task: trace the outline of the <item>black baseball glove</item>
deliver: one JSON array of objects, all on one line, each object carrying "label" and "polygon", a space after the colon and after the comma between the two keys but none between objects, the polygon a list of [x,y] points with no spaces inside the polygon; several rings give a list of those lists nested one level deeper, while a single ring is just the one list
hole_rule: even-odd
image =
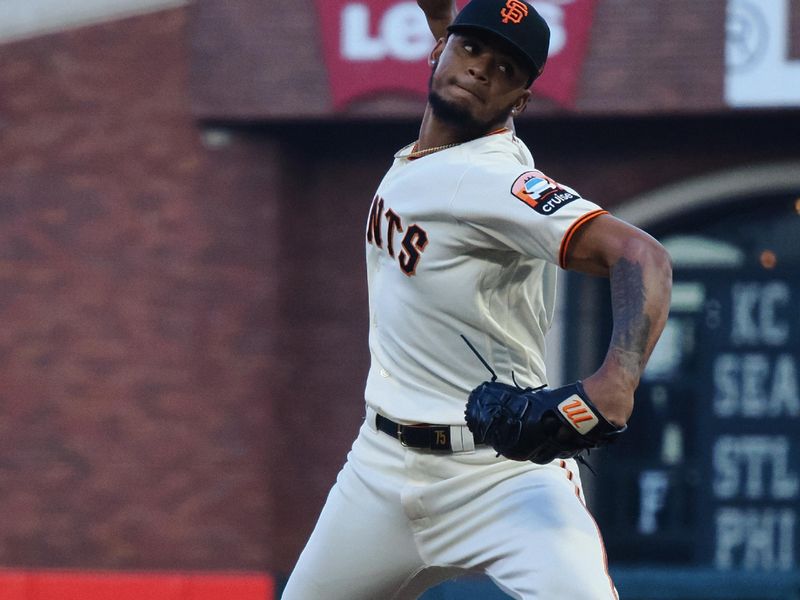
[{"label": "black baseball glove", "polygon": [[472,391],[467,402],[466,421],[478,444],[483,443],[491,446],[501,455],[514,460],[545,464],[557,458],[574,458],[585,450],[606,445],[614,441],[618,435],[625,431],[627,426],[618,427],[608,422],[588,398],[580,381],[573,384],[554,389],[525,389],[497,382],[484,382]]}]

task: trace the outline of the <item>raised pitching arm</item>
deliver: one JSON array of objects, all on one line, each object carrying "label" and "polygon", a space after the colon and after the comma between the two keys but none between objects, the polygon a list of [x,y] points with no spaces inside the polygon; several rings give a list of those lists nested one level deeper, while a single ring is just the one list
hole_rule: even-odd
[{"label": "raised pitching arm", "polygon": [[417,4],[423,11],[425,15],[430,29],[433,35],[436,40],[447,37],[447,27],[452,21],[457,13],[457,8],[454,0],[417,0]]}]

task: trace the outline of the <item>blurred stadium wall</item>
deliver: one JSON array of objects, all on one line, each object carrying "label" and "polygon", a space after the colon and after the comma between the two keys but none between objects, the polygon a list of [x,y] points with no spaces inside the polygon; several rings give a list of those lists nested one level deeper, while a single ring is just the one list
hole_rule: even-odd
[{"label": "blurred stadium wall", "polygon": [[[151,1],[57,3],[37,0],[3,3],[0,27],[0,508],[0,566],[14,568],[253,571],[286,575],[294,564],[363,415],[362,389],[368,360],[362,233],[369,201],[395,150],[415,139],[424,101],[415,77],[425,78],[418,20],[386,17],[403,2]],[[563,45],[555,74],[517,125],[542,169],[604,206],[667,237],[693,229],[693,204],[727,217],[800,198],[796,175],[800,152],[800,84],[800,0],[730,1],[542,0]],[[610,546],[612,561],[635,587],[639,550],[649,564],[772,575],[770,562],[746,563],[744,546],[716,560],[714,527],[694,538],[679,514],[668,520],[652,507],[666,502],[664,476],[679,478],[668,505],[695,508],[696,481],[715,474],[690,469],[642,481],[641,473],[665,468],[657,451],[624,467],[615,497],[602,487],[614,478],[612,461],[598,461],[598,480],[587,479]],[[601,297],[594,283],[569,280],[555,378],[585,375],[606,335],[585,303]],[[798,572],[796,523],[776,543],[792,550],[772,566],[783,575]],[[799,513],[797,494],[739,509]],[[787,481],[800,470],[796,434],[787,453]],[[748,194],[703,184],[714,180],[741,181]],[[706,497],[710,523],[727,508]],[[800,274],[788,249],[786,259],[785,281]],[[349,51],[337,46],[349,10]],[[684,437],[704,434],[682,429],[694,417],[675,416]],[[752,268],[772,259],[757,247]],[[713,450],[689,448],[685,463]]]}]

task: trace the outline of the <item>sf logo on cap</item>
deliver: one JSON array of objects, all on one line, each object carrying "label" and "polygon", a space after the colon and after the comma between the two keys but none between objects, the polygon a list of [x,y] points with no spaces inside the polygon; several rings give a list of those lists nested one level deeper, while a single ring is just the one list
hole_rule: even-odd
[{"label": "sf logo on cap", "polygon": [[507,0],[506,5],[500,12],[503,18],[502,22],[506,24],[510,22],[518,25],[528,14],[528,7],[526,3],[520,0]]}]

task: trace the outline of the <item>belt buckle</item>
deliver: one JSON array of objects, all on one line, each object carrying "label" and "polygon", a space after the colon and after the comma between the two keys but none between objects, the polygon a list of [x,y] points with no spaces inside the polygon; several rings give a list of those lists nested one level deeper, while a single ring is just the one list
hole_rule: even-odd
[{"label": "belt buckle", "polygon": [[397,426],[397,438],[400,443],[402,447],[408,447],[408,445],[404,439],[403,434],[403,425],[402,425],[398,423]]}]

